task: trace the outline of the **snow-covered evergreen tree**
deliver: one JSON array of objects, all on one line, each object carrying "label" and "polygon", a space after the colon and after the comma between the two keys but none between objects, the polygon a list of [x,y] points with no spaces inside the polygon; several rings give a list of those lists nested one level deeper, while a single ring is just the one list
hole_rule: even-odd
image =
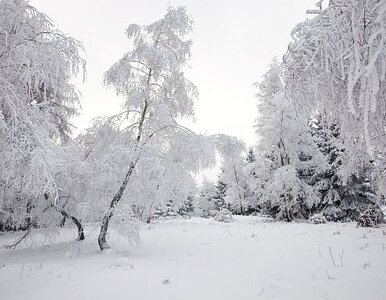
[{"label": "snow-covered evergreen tree", "polygon": [[204,178],[204,179],[199,190],[196,207],[196,214],[204,218],[213,217],[217,214],[220,208],[219,208],[218,204],[217,193],[213,183]]},{"label": "snow-covered evergreen tree", "polygon": [[221,210],[221,209],[226,207],[226,195],[228,186],[225,182],[221,180],[221,174],[220,176],[217,180],[217,181],[214,187],[215,189],[215,193],[212,199],[213,204],[214,203],[216,211],[217,210]]},{"label": "snow-covered evergreen tree", "polygon": [[256,160],[256,155],[252,147],[250,147],[247,153],[247,155],[246,159],[247,163],[254,163]]},{"label": "snow-covered evergreen tree", "polygon": [[194,200],[195,200],[193,195],[189,195],[181,204],[178,211],[178,214],[182,216],[189,217],[193,216],[194,212]]}]

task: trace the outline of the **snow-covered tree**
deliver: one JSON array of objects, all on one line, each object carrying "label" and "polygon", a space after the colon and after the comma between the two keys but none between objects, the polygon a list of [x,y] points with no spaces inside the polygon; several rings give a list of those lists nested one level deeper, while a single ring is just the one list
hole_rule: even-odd
[{"label": "snow-covered tree", "polygon": [[182,203],[179,208],[178,213],[180,215],[189,217],[193,216],[194,212],[194,201],[195,199],[193,195],[189,195]]},{"label": "snow-covered tree", "polygon": [[[385,120],[386,112],[385,99],[386,47],[384,41],[386,37],[386,23],[385,19],[386,5],[385,1],[374,0],[346,1],[337,0],[329,2],[326,8],[313,11],[314,17],[296,26],[292,33],[293,41],[290,45],[284,59],[283,69],[286,95],[292,100],[298,110],[305,111],[310,115],[322,116],[326,128],[333,126],[339,129],[339,141],[331,153],[321,150],[329,156],[329,166],[325,178],[318,184],[322,188],[331,187],[321,193],[327,195],[322,202],[326,210],[333,206],[334,215],[339,210],[338,218],[358,215],[363,209],[361,202],[374,205],[373,194],[378,192],[378,200],[382,195],[382,190],[378,186],[385,174]],[[366,193],[368,197],[364,198],[358,188],[359,181],[366,186],[370,183],[372,192]]]},{"label": "snow-covered tree", "polygon": [[245,143],[235,137],[224,135],[216,135],[215,137],[217,149],[222,159],[222,172],[219,176],[219,181],[226,185],[225,201],[231,209],[233,211],[240,214],[245,214],[248,206],[248,193],[247,178],[244,169],[247,163],[244,157],[246,150]]},{"label": "snow-covered tree", "polygon": [[[194,159],[200,159],[201,151],[204,150],[202,154],[208,153],[203,149],[206,145],[205,139],[186,131],[175,134],[176,143],[167,148],[161,148],[163,144],[149,143],[142,153],[141,158],[138,162],[134,173],[122,196],[125,208],[131,207],[133,215],[143,221],[148,221],[157,214],[161,214],[166,208],[168,201],[173,204],[173,209],[177,211],[189,194],[196,194],[196,186],[191,167],[197,163]],[[80,198],[84,199],[84,204],[87,208],[88,213],[86,217],[91,221],[100,221],[105,211],[106,201],[120,186],[121,182],[116,179],[125,176],[127,161],[131,159],[132,152],[128,145],[133,142],[132,137],[120,129],[120,121],[117,117],[97,119],[92,127],[77,138],[78,145],[82,150],[84,159],[82,165],[85,177],[93,179],[85,181],[80,191]]]},{"label": "snow-covered tree", "polygon": [[340,129],[335,122],[331,124],[321,116],[312,121],[313,135],[319,149],[326,157],[328,165],[324,172],[317,173],[311,178],[311,183],[316,191],[320,194],[321,200],[314,209],[322,213],[329,220],[343,220],[347,219],[354,220],[364,211],[370,207],[376,209],[377,187],[377,181],[375,177],[374,166],[373,162],[357,167],[358,171],[352,174],[348,174],[346,167],[342,160],[345,154],[345,149],[340,137]]},{"label": "snow-covered tree", "polygon": [[283,91],[283,82],[281,64],[275,59],[261,81],[257,86],[259,88],[258,101],[259,116],[256,122],[256,129],[259,139],[257,148],[258,158],[249,172],[252,176],[249,180],[252,191],[260,200],[263,206],[269,209],[276,217],[283,217],[290,221],[296,216],[307,217],[307,212],[317,200],[307,182],[316,172],[325,166],[324,160],[311,136],[308,118],[296,111],[292,102]]},{"label": "snow-covered tree", "polygon": [[[174,188],[169,184],[173,182],[179,187],[174,190],[180,191],[182,187],[180,183],[187,178],[192,178],[192,172],[197,172],[204,164],[213,163],[213,159],[204,148],[209,148],[202,137],[195,134],[177,123],[177,119],[183,117],[193,117],[194,111],[194,100],[197,95],[196,87],[184,77],[183,70],[190,55],[191,40],[187,36],[191,33],[193,21],[184,7],[173,8],[169,7],[165,17],[149,25],[143,26],[132,24],[127,29],[127,35],[132,43],[132,48],[116,63],[105,73],[105,84],[114,88],[117,93],[125,98],[123,106],[125,110],[120,116],[121,124],[119,128],[120,136],[126,141],[121,152],[125,155],[122,161],[124,173],[117,187],[108,209],[103,218],[98,242],[101,250],[107,248],[106,235],[109,223],[115,208],[124,196],[144,200],[140,193],[152,193],[147,200],[153,202],[154,196],[160,195],[164,201],[171,198],[168,196]],[[139,180],[138,175],[145,172],[155,180],[150,180],[151,186],[144,185],[145,179]],[[131,186],[131,193],[127,194],[127,188]],[[153,203],[147,203],[148,207]]]},{"label": "snow-covered tree", "polygon": [[53,225],[60,216],[60,199],[57,175],[66,169],[66,149],[59,145],[66,142],[71,129],[69,120],[76,112],[78,104],[78,94],[69,80],[83,70],[85,63],[81,56],[82,46],[80,42],[65,35],[54,27],[50,19],[23,0],[1,0],[0,6],[0,166],[1,207],[7,206],[12,213],[12,219],[16,226],[35,225]]},{"label": "snow-covered tree", "polygon": [[247,155],[246,159],[247,163],[254,163],[256,160],[256,155],[252,147],[250,147],[247,153]]},{"label": "snow-covered tree", "polygon": [[213,204],[214,203],[216,211],[226,207],[226,203],[225,201],[227,189],[228,187],[226,183],[219,178],[218,177],[216,184],[214,185],[215,191],[215,193],[212,199]]},{"label": "snow-covered tree", "polygon": [[338,124],[341,129],[341,138],[345,145],[346,152],[343,161],[347,168],[347,176],[361,169],[363,164],[367,164],[369,157],[376,160],[376,164],[380,166],[384,165],[386,107],[385,103],[386,47],[384,40],[386,39],[386,22],[385,18],[386,4],[383,0],[367,0],[349,1],[335,0],[329,2],[326,8],[314,12],[316,16],[298,25],[292,32],[293,41],[290,45],[284,59],[284,70],[287,94],[298,106],[312,113],[322,113]]},{"label": "snow-covered tree", "polygon": [[205,177],[198,192],[196,207],[196,214],[204,218],[213,217],[216,215],[220,208],[218,205],[219,203],[217,198],[217,193],[213,183],[206,178]]},{"label": "snow-covered tree", "polygon": [[256,188],[257,181],[258,182],[256,169],[257,165],[257,157],[254,148],[250,147],[247,153],[246,162],[243,170],[246,180],[247,194],[246,192],[247,204],[247,214],[255,213],[261,211],[261,206],[259,200],[259,195],[255,192],[259,189]]}]

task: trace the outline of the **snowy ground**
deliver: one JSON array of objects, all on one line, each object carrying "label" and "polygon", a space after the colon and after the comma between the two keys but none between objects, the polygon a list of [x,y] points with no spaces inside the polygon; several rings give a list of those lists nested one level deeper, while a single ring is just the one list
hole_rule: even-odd
[{"label": "snowy ground", "polygon": [[[386,299],[386,227],[368,229],[355,227],[355,223],[314,225],[298,223],[267,223],[260,217],[240,217],[230,224],[219,223],[209,220],[197,219],[164,221],[144,227],[141,233],[142,245],[135,248],[127,246],[117,235],[109,237],[114,249],[103,253],[98,250],[96,243],[97,226],[86,227],[87,241],[75,242],[76,232],[74,228],[63,228],[55,241],[44,240],[42,235],[34,233],[32,246],[30,240],[18,250],[0,250],[0,296],[1,300],[104,299],[194,300],[217,299],[298,299],[367,299],[376,300]],[[0,235],[0,246],[14,241],[19,234]]]}]

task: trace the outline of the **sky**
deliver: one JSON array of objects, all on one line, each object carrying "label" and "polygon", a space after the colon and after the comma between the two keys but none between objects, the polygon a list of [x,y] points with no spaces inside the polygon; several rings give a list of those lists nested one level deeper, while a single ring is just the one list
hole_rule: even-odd
[{"label": "sky", "polygon": [[86,51],[87,69],[87,82],[76,81],[76,85],[82,95],[81,101],[82,109],[81,115],[73,121],[78,128],[77,132],[89,126],[93,117],[111,115],[118,112],[122,101],[115,94],[113,90],[107,90],[103,85],[103,73],[129,50],[129,41],[125,35],[125,30],[129,24],[136,23],[145,25],[163,17],[168,6],[184,5],[195,20],[193,36],[192,58],[189,63],[190,67],[185,72],[188,78],[197,85],[199,92],[199,99],[196,105],[196,121],[187,125],[197,132],[211,134],[220,133],[236,136],[245,141],[247,145],[255,145],[257,137],[253,125],[258,113],[257,108],[256,89],[252,83],[259,81],[269,65],[273,57],[282,57],[291,39],[290,32],[295,25],[307,18],[306,10],[314,7],[316,0],[240,0],[236,1],[192,0],[144,0],[140,1],[126,0],[68,0],[64,1],[54,0],[30,0],[30,4],[49,16],[57,27],[65,33],[83,42]]}]

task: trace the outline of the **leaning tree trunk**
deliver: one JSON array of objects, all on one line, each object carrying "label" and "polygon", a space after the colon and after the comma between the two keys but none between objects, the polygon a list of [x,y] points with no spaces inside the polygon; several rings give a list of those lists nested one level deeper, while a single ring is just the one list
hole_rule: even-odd
[{"label": "leaning tree trunk", "polygon": [[121,199],[124,191],[125,191],[127,185],[132,174],[136,164],[135,162],[131,162],[130,167],[118,191],[114,196],[110,204],[110,206],[108,212],[104,215],[101,226],[100,233],[98,237],[98,244],[100,248],[102,251],[109,248],[109,245],[107,244],[106,237],[107,232],[109,224],[110,221],[113,215],[113,210],[114,208]]},{"label": "leaning tree trunk", "polygon": [[[135,156],[137,152],[142,136],[143,127],[149,104],[149,95],[147,98],[145,98],[143,111],[142,111],[140,119],[138,126],[138,134],[136,138],[136,142],[134,146],[134,154],[135,159],[130,162],[129,169],[126,174],[124,179],[118,191],[114,196],[110,204],[109,209],[103,218],[101,226],[100,233],[98,237],[98,243],[101,250],[109,248],[106,240],[106,236],[108,229],[109,223],[113,215],[113,211],[115,207],[121,199],[124,192],[137,163],[140,156]],[[152,69],[149,69],[149,72],[147,76],[147,81],[146,85],[149,89],[150,82],[152,75]]]},{"label": "leaning tree trunk", "polygon": [[74,223],[77,227],[78,231],[78,236],[77,240],[80,241],[85,240],[84,229],[80,221],[75,217],[69,214],[63,210],[61,210],[60,212],[63,216],[65,221],[66,218],[70,218]]},{"label": "leaning tree trunk", "polygon": [[81,223],[78,219],[73,216],[71,216],[72,221],[74,222],[78,229],[78,239],[76,240],[81,241],[85,239],[84,231],[83,227]]}]

